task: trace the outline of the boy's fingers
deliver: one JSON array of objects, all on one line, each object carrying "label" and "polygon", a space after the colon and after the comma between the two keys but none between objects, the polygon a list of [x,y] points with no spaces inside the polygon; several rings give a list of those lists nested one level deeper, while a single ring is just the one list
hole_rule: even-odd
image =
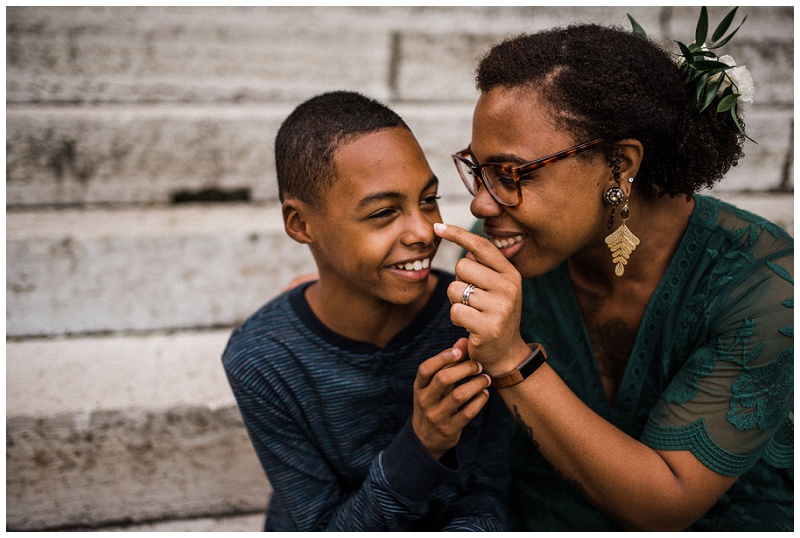
[{"label": "boy's fingers", "polygon": [[466,355],[467,340],[461,337],[452,348],[443,351],[421,363],[418,369],[416,378],[414,384],[415,389],[423,388],[427,386],[438,372],[444,368],[454,365]]},{"label": "boy's fingers", "polygon": [[463,429],[478,414],[488,401],[489,397],[488,389],[483,389],[458,410],[453,417],[453,426]]},{"label": "boy's fingers", "polygon": [[484,391],[488,397],[487,390],[491,380],[486,374],[475,377],[455,388],[447,387],[447,393],[442,398],[426,408],[425,416],[429,421],[439,424],[444,428],[452,432],[461,430],[480,410],[485,404]]},{"label": "boy's fingers", "polygon": [[470,360],[465,360],[442,369],[435,374],[429,383],[429,387],[434,391],[440,394],[439,398],[443,397],[455,388],[454,385],[467,378],[480,374],[483,368],[481,364]]},{"label": "boy's fingers", "polygon": [[450,408],[450,413],[455,413],[464,406],[483,390],[487,389],[491,383],[491,379],[487,374],[478,375],[466,382],[453,389],[445,398],[447,404]]}]

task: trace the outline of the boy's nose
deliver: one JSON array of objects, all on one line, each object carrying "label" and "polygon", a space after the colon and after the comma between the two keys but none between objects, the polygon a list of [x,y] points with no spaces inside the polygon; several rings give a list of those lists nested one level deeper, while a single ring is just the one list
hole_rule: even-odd
[{"label": "boy's nose", "polygon": [[429,244],[434,241],[435,235],[433,228],[433,222],[420,212],[410,218],[403,236],[403,242],[408,245],[418,244]]}]

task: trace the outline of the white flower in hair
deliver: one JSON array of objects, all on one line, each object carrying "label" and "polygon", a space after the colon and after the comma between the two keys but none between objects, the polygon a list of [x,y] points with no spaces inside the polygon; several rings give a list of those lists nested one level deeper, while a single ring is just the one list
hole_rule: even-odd
[{"label": "white flower in hair", "polygon": [[[745,66],[738,66],[730,55],[719,57],[714,51],[729,42],[745,21],[747,17],[733,30],[728,32],[738,9],[734,8],[726,15],[709,37],[708,15],[706,7],[701,7],[700,15],[696,26],[694,42],[687,44],[676,41],[680,51],[676,63],[685,84],[698,105],[701,113],[709,108],[717,114],[728,113],[742,135],[752,140],[745,132],[740,121],[753,102],[754,86],[752,77]],[[647,34],[629,13],[634,33],[647,40]]]},{"label": "white flower in hair", "polygon": [[[752,104],[754,96],[754,83],[751,75],[744,65],[738,67],[734,59],[729,55],[725,55],[719,58],[719,61],[733,67],[723,73],[728,76],[725,76],[717,92],[717,96],[721,96],[728,87],[733,85],[735,93],[739,94],[737,101],[737,112],[743,117]],[[708,84],[711,85],[719,78],[720,74],[717,74],[709,79]]]}]

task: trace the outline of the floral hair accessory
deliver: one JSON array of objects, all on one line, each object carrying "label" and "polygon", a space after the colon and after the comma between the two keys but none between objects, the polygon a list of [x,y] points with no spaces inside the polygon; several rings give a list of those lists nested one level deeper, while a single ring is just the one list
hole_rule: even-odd
[{"label": "floral hair accessory", "polygon": [[[702,113],[716,101],[716,113],[730,112],[732,119],[741,133],[749,139],[741,125],[740,121],[753,101],[754,89],[753,79],[745,66],[738,66],[730,55],[719,57],[712,51],[728,43],[745,21],[747,17],[732,31],[725,36],[736,14],[738,7],[731,10],[722,20],[712,34],[711,41],[707,43],[708,31],[708,15],[706,7],[702,7],[695,31],[695,41],[689,45],[676,41],[681,52],[676,62],[681,72],[685,84],[690,87]],[[634,33],[647,39],[647,34],[629,13],[628,15]]]}]

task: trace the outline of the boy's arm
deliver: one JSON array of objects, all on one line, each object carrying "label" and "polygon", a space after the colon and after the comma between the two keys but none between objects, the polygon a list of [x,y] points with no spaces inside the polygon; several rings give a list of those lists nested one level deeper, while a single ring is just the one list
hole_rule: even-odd
[{"label": "boy's arm", "polygon": [[[506,531],[509,527],[506,506],[509,473],[508,442],[511,426],[511,418],[502,399],[494,392],[487,391],[489,377],[480,375],[480,365],[472,361],[458,361],[466,353],[466,339],[462,338],[454,344],[452,357],[442,353],[425,361],[420,365],[415,383],[413,426],[420,441],[435,458],[452,448],[451,455],[462,474],[468,473],[467,489],[460,497],[448,503],[446,508],[437,518],[444,530],[461,531],[479,530],[488,531]],[[457,444],[465,434],[473,437],[466,443]]]},{"label": "boy's arm", "polygon": [[479,417],[479,434],[476,454],[472,455],[473,459],[469,464],[471,468],[467,488],[467,493],[450,506],[447,516],[449,522],[442,530],[451,531],[511,531],[508,504],[508,494],[510,482],[509,461],[509,440],[513,425],[511,417],[502,399],[496,392],[492,391],[489,401],[484,408],[483,415]]},{"label": "boy's arm", "polygon": [[317,443],[306,435],[286,405],[275,397],[276,391],[262,391],[249,386],[229,374],[229,381],[238,403],[245,424],[263,468],[273,488],[272,503],[280,507],[281,515],[268,522],[268,530],[300,531],[405,531],[429,512],[429,498],[438,484],[451,479],[454,472],[431,457],[414,433],[410,420],[387,448],[380,452],[373,461],[368,475],[358,489],[349,493],[342,488],[340,477],[317,448]]}]

